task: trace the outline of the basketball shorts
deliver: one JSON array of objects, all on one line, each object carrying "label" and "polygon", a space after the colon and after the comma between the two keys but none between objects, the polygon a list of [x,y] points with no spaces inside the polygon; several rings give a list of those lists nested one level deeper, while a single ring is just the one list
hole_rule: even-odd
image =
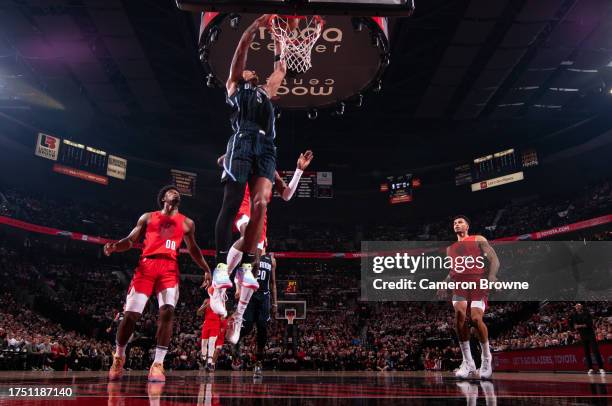
[{"label": "basketball shorts", "polygon": [[[488,291],[484,289],[477,288],[475,289],[454,289],[452,292],[452,299],[453,305],[458,302],[464,301],[468,301],[468,307],[474,308],[478,308],[484,311],[488,304]],[[471,278],[464,281],[474,281],[478,285],[479,278]],[[457,279],[453,281],[460,282],[465,280]]]},{"label": "basketball shorts", "polygon": [[255,323],[259,325],[263,325],[267,323],[270,319],[270,311],[271,307],[270,300],[270,294],[265,294],[257,292],[252,296],[243,316],[245,323]]},{"label": "basketball shorts", "polygon": [[202,326],[201,335],[201,339],[208,339],[211,337],[218,337],[220,333],[220,323],[218,322],[207,322],[205,321]]},{"label": "basketball shorts", "polygon": [[248,131],[244,130],[231,136],[228,142],[224,162],[223,161],[224,169],[222,176],[222,182],[229,181],[233,181],[241,183],[245,183],[252,177],[265,177],[274,183],[274,174],[276,170],[276,148],[274,144],[273,137],[267,135],[262,131]]},{"label": "basketball shorts", "polygon": [[224,343],[227,329],[227,325],[228,319],[223,319],[225,320],[221,320],[220,325],[219,335],[218,335],[216,340],[215,347],[222,347]]},{"label": "basketball shorts", "polygon": [[133,312],[142,313],[149,297],[154,293],[157,295],[159,307],[166,305],[176,306],[179,296],[179,283],[180,277],[177,261],[170,259],[148,257],[150,258],[141,258],[128,289],[128,293],[124,310]]}]

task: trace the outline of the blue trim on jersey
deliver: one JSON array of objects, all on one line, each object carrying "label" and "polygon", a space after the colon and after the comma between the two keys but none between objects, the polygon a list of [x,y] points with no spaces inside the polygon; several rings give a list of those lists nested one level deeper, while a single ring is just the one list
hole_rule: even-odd
[{"label": "blue trim on jersey", "polygon": [[229,160],[230,165],[229,169],[226,165],[226,161],[224,158],[223,165],[224,169],[227,174],[231,177],[233,181],[236,181],[236,179],[234,175],[233,175],[231,171],[231,167],[233,156],[235,145],[237,133],[233,134],[234,139],[232,145],[232,147]]}]

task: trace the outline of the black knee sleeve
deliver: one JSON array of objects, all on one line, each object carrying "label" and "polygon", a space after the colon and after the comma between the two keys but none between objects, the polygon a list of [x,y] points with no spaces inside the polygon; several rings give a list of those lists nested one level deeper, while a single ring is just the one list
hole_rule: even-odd
[{"label": "black knee sleeve", "polygon": [[[232,241],[232,223],[239,209],[244,196],[245,189],[245,185],[240,183],[227,181],[225,184],[224,189],[224,196],[222,206],[217,219],[215,227],[215,240],[217,255],[221,252],[227,253],[231,247]],[[218,262],[225,262],[227,258],[217,258]]]}]

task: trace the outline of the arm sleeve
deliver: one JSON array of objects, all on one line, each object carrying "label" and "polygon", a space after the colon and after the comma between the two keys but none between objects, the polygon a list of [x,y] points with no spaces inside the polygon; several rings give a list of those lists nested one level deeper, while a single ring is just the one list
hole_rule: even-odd
[{"label": "arm sleeve", "polygon": [[303,172],[302,170],[296,168],[296,169],[291,180],[288,185],[288,186],[283,192],[282,196],[283,200],[287,201],[290,200],[297,189],[298,184]]}]

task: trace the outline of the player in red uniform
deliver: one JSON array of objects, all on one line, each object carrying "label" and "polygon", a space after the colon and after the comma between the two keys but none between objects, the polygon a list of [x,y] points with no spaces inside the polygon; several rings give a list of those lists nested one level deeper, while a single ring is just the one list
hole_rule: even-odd
[{"label": "player in red uniform", "polygon": [[220,327],[220,331],[215,344],[215,349],[213,357],[213,364],[216,365],[216,362],[224,343],[227,330],[228,323],[228,319],[226,318],[222,318],[221,320]]},{"label": "player in red uniform", "polygon": [[[211,372],[214,372],[215,368],[215,361],[214,356],[217,343],[222,336],[221,327],[222,322],[221,317],[212,311],[209,304],[210,299],[206,299],[202,305],[198,310],[198,314],[204,313],[205,318],[202,326],[201,337],[201,350],[202,356],[206,364],[206,369]],[[208,289],[210,295],[211,293],[212,287]],[[223,335],[226,333],[223,330]]]},{"label": "player in red uniform", "polygon": [[149,380],[155,382],[165,382],[163,363],[170,341],[173,327],[174,311],[179,295],[179,272],[177,258],[180,245],[184,240],[189,253],[194,261],[204,272],[204,286],[209,286],[211,278],[210,270],[195,240],[195,222],[179,213],[180,195],[175,186],[166,186],[160,190],[157,199],[160,211],[145,213],[139,219],[137,224],[127,237],[117,242],[107,243],[104,247],[104,253],[108,256],[115,252],[123,252],[128,250],[144,236],[144,246],[139,263],[129,287],[124,312],[124,317],[119,326],[116,339],[116,349],[112,366],[109,372],[109,379],[114,380],[122,377],[125,358],[125,349],[129,338],[132,334],[150,295],[155,292],[158,299],[160,315],[156,337],[157,343],[155,358],[149,372]]},{"label": "player in red uniform", "polygon": [[[483,319],[484,312],[487,304],[487,291],[478,288],[474,289],[453,289],[452,303],[455,311],[456,329],[463,358],[463,362],[455,374],[460,378],[466,378],[475,373],[476,369],[469,346],[470,328],[469,318],[474,326],[482,351],[482,361],[480,371],[480,378],[489,378],[492,373],[491,358],[488,337],[488,331]],[[497,281],[496,277],[499,267],[499,259],[487,240],[481,235],[469,235],[470,220],[465,216],[460,215],[453,218],[453,227],[458,241],[447,248],[447,256],[453,258],[453,267],[445,281],[458,282],[475,282],[478,287],[480,279],[485,278],[485,258],[489,265],[489,271],[487,277],[489,281]]]}]

